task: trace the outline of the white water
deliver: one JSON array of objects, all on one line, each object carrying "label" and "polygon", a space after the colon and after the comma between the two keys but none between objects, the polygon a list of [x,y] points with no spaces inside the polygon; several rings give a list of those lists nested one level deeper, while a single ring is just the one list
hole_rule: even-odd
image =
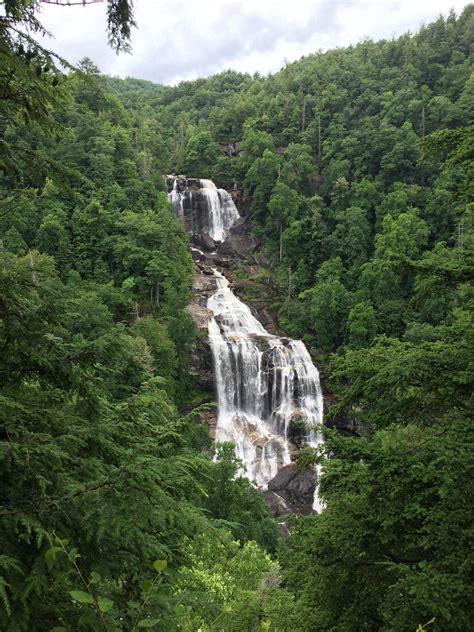
[{"label": "white water", "polygon": [[[215,294],[208,299],[207,306],[214,314],[209,323],[209,334],[215,365],[218,400],[218,419],[216,433],[216,442],[230,441],[235,444],[237,457],[245,464],[246,475],[260,486],[265,487],[281,468],[291,462],[291,444],[288,434],[292,418],[296,417],[304,423],[302,431],[304,442],[311,447],[322,443],[322,436],[311,427],[322,422],[323,401],[318,372],[303,343],[269,334],[252,314],[249,308],[236,297],[229,288],[229,283],[219,272],[215,272],[218,288]],[[314,509],[320,509],[316,493]]]},{"label": "white water", "polygon": [[[194,191],[183,184],[179,185],[178,179],[174,179],[173,190],[167,195],[172,204],[177,218],[183,221],[191,233],[207,233],[215,242],[223,242],[227,236],[230,228],[240,216],[231,196],[226,190],[217,188],[211,180],[203,179],[199,180],[200,189]],[[195,211],[200,206],[201,210],[197,218]],[[200,203],[204,197],[204,204]]]},{"label": "white water", "polygon": [[[314,427],[322,423],[323,403],[319,374],[302,342],[271,335],[252,314],[250,309],[233,294],[225,277],[214,270],[217,287],[215,294],[208,299],[207,306],[213,315],[209,322],[209,335],[214,361],[218,399],[217,442],[231,441],[235,445],[237,457],[243,462],[246,476],[264,488],[280,469],[291,462],[291,452],[297,447],[293,441],[296,425],[297,443],[315,447],[322,443],[322,436]],[[211,180],[199,179],[199,188],[193,191],[181,180],[180,186],[177,179],[169,196],[176,213],[191,234],[208,233],[216,243],[225,241],[231,227],[240,216],[229,192],[217,188]],[[313,509],[319,512],[322,508],[315,489]],[[200,256],[205,256],[201,250],[192,247]]]},{"label": "white water", "polygon": [[175,211],[176,217],[180,219],[182,218],[184,213],[183,202],[184,197],[182,193],[178,189],[178,182],[175,178],[172,191],[168,194],[168,198],[171,202]]},{"label": "white water", "polygon": [[209,215],[209,235],[216,241],[223,242],[228,234],[228,230],[235,222],[239,218],[239,214],[229,193],[223,189],[217,189],[214,183],[210,180],[204,179],[200,179],[201,191],[208,201]]}]

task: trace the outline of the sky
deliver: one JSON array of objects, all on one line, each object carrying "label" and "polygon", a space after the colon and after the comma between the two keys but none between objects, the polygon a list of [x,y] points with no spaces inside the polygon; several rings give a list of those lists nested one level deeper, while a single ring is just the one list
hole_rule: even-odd
[{"label": "sky", "polygon": [[116,54],[107,46],[105,4],[64,7],[43,4],[40,20],[54,38],[46,42],[47,46],[73,63],[86,56],[91,58],[103,73],[122,77],[129,76],[172,85],[187,80],[208,76],[230,68],[243,72],[266,74],[277,71],[286,63],[317,51],[355,44],[364,39],[390,39],[408,31],[416,32],[423,23],[429,23],[442,14],[447,15],[452,7],[458,14],[469,3],[465,0],[198,0],[135,0],[135,17],[138,28],[133,31],[132,54]]}]

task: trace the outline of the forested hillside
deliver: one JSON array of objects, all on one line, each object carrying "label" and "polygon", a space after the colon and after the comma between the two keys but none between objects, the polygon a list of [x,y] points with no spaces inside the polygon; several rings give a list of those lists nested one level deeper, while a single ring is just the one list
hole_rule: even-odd
[{"label": "forested hillside", "polygon": [[[310,55],[265,78],[229,72],[172,87],[102,76],[91,60],[84,58],[79,67],[58,69],[58,60],[13,29],[25,15],[0,21],[0,339],[1,498],[0,519],[0,629],[10,632],[81,630],[194,630],[413,631],[422,623],[435,632],[466,632],[472,628],[473,470],[472,448],[473,250],[472,152],[474,5],[457,15],[442,17],[413,35]],[[214,462],[211,441],[194,406],[200,399],[189,373],[188,357],[196,332],[185,308],[190,299],[193,268],[187,237],[168,203],[163,176],[166,172],[213,179],[222,187],[239,189],[250,205],[250,227],[259,244],[255,260],[272,277],[273,297],[282,330],[305,341],[323,372],[332,403],[325,412],[327,424],[340,415],[366,428],[364,436],[345,436],[327,427],[321,452],[302,450],[299,465],[323,464],[320,493],[326,507],[322,514],[295,518],[283,543],[258,491],[245,479],[233,479],[239,467],[230,446],[223,446]]]}]

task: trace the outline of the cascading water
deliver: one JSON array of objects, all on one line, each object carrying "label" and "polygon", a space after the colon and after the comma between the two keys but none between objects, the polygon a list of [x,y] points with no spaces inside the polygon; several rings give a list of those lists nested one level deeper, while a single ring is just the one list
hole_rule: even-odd
[{"label": "cascading water", "polygon": [[[324,440],[316,427],[322,423],[323,403],[319,375],[303,342],[270,334],[254,316],[248,306],[239,300],[230,289],[228,280],[215,269],[212,275],[218,290],[207,300],[207,308],[212,315],[208,324],[209,338],[213,356],[218,400],[216,442],[231,441],[236,447],[236,455],[243,463],[248,477],[264,489],[281,468],[291,463],[291,453],[302,445],[316,446]],[[176,213],[190,234],[197,236],[207,233],[216,242],[223,242],[239,215],[229,192],[216,188],[211,180],[176,178],[169,196]],[[321,510],[316,488],[313,507],[317,511]],[[202,257],[206,256],[203,251],[193,248]],[[209,279],[211,270],[205,269]]]},{"label": "cascading water", "polygon": [[239,214],[231,197],[228,192],[223,189],[217,189],[214,183],[210,180],[200,179],[202,190],[202,194],[208,199],[209,215],[209,235],[216,241],[223,242],[228,234],[228,230],[234,223],[239,218]]},{"label": "cascading water", "polygon": [[300,441],[314,447],[323,441],[321,435],[312,428],[322,422],[323,401],[318,372],[302,342],[270,335],[252,314],[249,308],[237,298],[229,288],[229,283],[219,272],[215,272],[218,286],[217,292],[208,299],[207,307],[214,314],[209,323],[209,336],[214,359],[218,398],[218,419],[215,439],[220,442],[229,441],[235,443],[237,456],[244,463],[248,477],[256,481],[259,486],[265,487],[281,468],[291,462],[291,430],[296,426]]},{"label": "cascading water", "polygon": [[178,189],[178,180],[175,178],[172,191],[168,194],[168,198],[171,202],[177,218],[182,219],[184,214],[183,201],[183,195]]},{"label": "cascading water", "polygon": [[187,181],[175,177],[172,190],[168,195],[177,217],[183,220],[186,230],[192,234],[206,233],[216,242],[224,242],[230,228],[240,216],[230,194],[224,189],[218,189],[211,180],[203,179],[188,179],[194,188],[189,187]]}]

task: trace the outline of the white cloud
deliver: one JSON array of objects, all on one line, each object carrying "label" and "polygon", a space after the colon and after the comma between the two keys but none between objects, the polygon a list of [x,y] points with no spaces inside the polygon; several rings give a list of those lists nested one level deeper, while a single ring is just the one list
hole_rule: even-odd
[{"label": "white cloud", "polygon": [[252,73],[257,71],[264,74],[278,70],[285,60],[292,61],[317,50],[354,44],[366,37],[376,39],[396,37],[409,30],[413,32],[442,13],[446,15],[452,6],[458,13],[469,3],[465,0],[213,0],[197,2],[190,0],[135,0],[138,28],[133,35],[133,53],[117,55],[107,46],[105,8],[103,4],[67,7],[43,6],[42,21],[55,38],[47,45],[73,63],[85,56],[90,57],[103,72],[108,74],[144,78],[163,83],[173,83],[202,76],[207,76],[228,68]]}]

